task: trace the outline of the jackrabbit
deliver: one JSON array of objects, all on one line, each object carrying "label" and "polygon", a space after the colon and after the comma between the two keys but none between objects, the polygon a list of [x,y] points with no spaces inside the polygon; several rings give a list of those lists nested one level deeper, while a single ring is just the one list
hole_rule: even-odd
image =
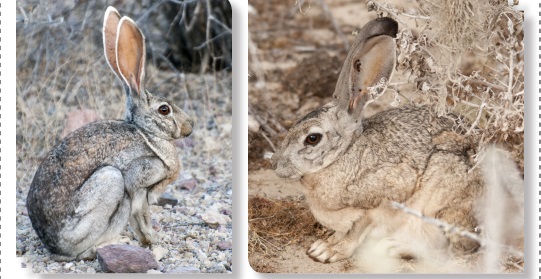
[{"label": "jackrabbit", "polygon": [[473,167],[475,163],[471,158],[476,146],[453,128],[455,123],[449,118],[433,116],[427,107],[409,105],[384,111],[362,120],[363,109],[374,97],[382,93],[394,70],[396,57],[395,38],[398,30],[398,23],[390,18],[378,18],[368,23],[361,29],[346,58],[333,95],[333,101],[309,113],[297,121],[290,129],[271,161],[277,175],[284,178],[300,179],[312,214],[322,225],[336,231],[329,239],[316,241],[307,252],[312,258],[322,262],[334,262],[351,257],[367,236],[391,239],[395,242],[389,250],[390,255],[397,258],[414,258],[422,256],[415,252],[419,243],[429,250],[451,250],[458,253],[474,251],[480,246],[477,241],[456,235],[447,235],[435,225],[425,223],[394,208],[391,202],[398,202],[429,217],[436,218],[473,232],[479,224],[475,204],[485,191],[482,171]]},{"label": "jackrabbit", "polygon": [[103,41],[106,60],[117,77],[123,84],[127,97],[125,119],[93,122],[71,133],[51,150],[38,169],[31,184],[27,198],[28,215],[37,234],[56,260],[86,259],[95,257],[95,246],[114,241],[129,222],[143,245],[151,245],[154,240],[149,208],[149,204],[154,204],[165,189],[177,176],[180,170],[180,164],[173,140],[188,136],[192,131],[193,122],[188,115],[170,101],[152,94],[144,89],[145,63],[145,44],[143,34],[132,19],[121,16],[115,8],[109,7],[105,14],[103,28]]}]

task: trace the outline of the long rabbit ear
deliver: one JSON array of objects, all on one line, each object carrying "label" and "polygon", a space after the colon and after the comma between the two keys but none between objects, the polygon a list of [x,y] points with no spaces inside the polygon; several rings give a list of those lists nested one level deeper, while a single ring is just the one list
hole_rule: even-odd
[{"label": "long rabbit ear", "polygon": [[143,84],[145,72],[145,42],[144,35],[133,20],[125,16],[121,18],[118,26],[116,42],[116,56],[117,66],[120,74],[133,93],[134,91],[139,95],[141,95],[143,91]]},{"label": "long rabbit ear", "polygon": [[120,75],[117,64],[116,53],[116,43],[117,33],[119,22],[121,18],[119,13],[113,6],[109,6],[105,13],[103,25],[103,37],[104,53],[108,64],[113,71],[120,80],[123,81]]},{"label": "long rabbit ear", "polygon": [[[394,70],[396,59],[396,44],[393,38],[397,36],[398,26],[397,22],[390,18],[379,18],[366,24],[361,30],[350,50],[341,71],[333,96],[339,100],[340,109],[345,110],[356,118],[360,118],[365,105],[370,101],[370,94],[368,88],[377,85],[382,79],[389,80]],[[381,87],[376,89],[381,93],[385,88]]]}]

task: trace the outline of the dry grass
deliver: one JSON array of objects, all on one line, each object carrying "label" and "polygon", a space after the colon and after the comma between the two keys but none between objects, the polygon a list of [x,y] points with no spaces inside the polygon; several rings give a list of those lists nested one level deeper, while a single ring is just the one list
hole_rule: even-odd
[{"label": "dry grass", "polygon": [[329,234],[328,230],[319,225],[310,212],[306,204],[297,201],[285,200],[272,200],[261,197],[254,196],[249,198],[248,208],[249,230],[249,244],[248,248],[250,253],[262,253],[270,257],[282,250],[284,246],[289,245],[303,243],[314,237],[323,238]]}]

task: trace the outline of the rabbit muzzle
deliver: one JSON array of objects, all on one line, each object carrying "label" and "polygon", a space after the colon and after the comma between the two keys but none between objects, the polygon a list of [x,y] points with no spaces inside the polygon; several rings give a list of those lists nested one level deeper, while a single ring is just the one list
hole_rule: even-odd
[{"label": "rabbit muzzle", "polygon": [[182,137],[186,137],[190,135],[192,133],[193,129],[194,121],[190,118],[189,118],[181,124],[180,129],[180,136]]},{"label": "rabbit muzzle", "polygon": [[282,178],[299,179],[301,178],[300,172],[296,171],[292,165],[292,164],[289,159],[282,156],[280,151],[276,151],[278,152],[274,153],[271,159],[271,165],[277,176]]}]

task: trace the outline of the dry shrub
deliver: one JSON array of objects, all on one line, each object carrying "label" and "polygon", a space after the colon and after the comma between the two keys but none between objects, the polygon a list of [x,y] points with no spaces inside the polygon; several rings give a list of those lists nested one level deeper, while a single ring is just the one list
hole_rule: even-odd
[{"label": "dry shrub", "polygon": [[[489,0],[480,1],[458,0],[446,0],[441,2],[429,1],[417,1],[420,8],[412,15],[404,16],[403,12],[387,4],[381,4],[377,1],[370,1],[369,8],[397,19],[401,24],[397,40],[398,46],[398,54],[397,69],[403,72],[408,80],[404,84],[414,84],[416,88],[415,96],[405,101],[430,105],[438,115],[452,117],[458,124],[456,128],[475,138],[478,143],[478,152],[482,151],[489,143],[502,145],[512,152],[515,160],[523,171],[524,143],[524,75],[523,14],[515,11],[507,5],[507,1]],[[415,18],[415,27],[409,26],[406,21]],[[396,94],[400,94],[401,83],[394,88]]]},{"label": "dry shrub", "polygon": [[452,47],[461,48],[465,48],[479,42],[480,39],[487,37],[484,32],[483,25],[485,19],[479,15],[488,10],[491,10],[493,6],[486,1],[468,0],[445,0],[441,1],[418,1],[422,10],[427,14],[432,16],[431,20],[435,23],[433,39],[440,43]]},{"label": "dry shrub", "polygon": [[220,70],[226,69],[231,70],[232,48],[232,14],[231,7],[228,1],[218,0],[204,0],[162,1],[164,6],[161,10],[164,18],[156,22],[161,25],[162,35],[167,43],[164,48],[163,52],[168,53],[168,60],[177,66],[180,70],[192,72],[205,72],[209,69]]},{"label": "dry shrub", "polygon": [[285,200],[272,200],[261,197],[255,196],[249,198],[248,208],[249,230],[249,253],[262,253],[268,256],[272,256],[283,249],[283,246],[302,243],[310,237],[322,238],[328,234],[327,230],[317,223],[306,204],[297,201]]}]

